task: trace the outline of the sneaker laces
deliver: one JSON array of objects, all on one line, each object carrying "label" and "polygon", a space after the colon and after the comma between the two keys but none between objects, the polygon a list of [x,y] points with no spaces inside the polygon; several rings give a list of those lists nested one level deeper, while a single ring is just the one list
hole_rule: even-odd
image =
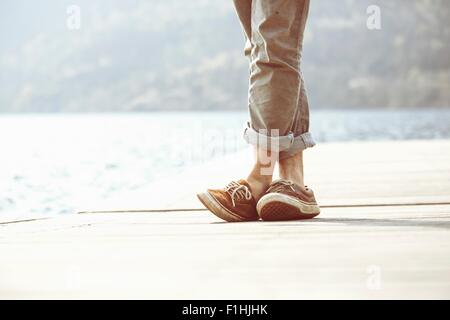
[{"label": "sneaker laces", "polygon": [[232,202],[232,203],[235,208],[235,201],[243,199],[250,200],[252,199],[252,195],[249,189],[246,185],[240,184],[238,182],[232,181],[225,187],[225,191],[230,195]]},{"label": "sneaker laces", "polygon": [[281,180],[274,181],[268,191],[269,192],[276,192],[281,191],[285,188],[283,187],[289,187],[293,192],[297,192],[294,187],[294,183],[288,180],[284,180],[280,179]]}]

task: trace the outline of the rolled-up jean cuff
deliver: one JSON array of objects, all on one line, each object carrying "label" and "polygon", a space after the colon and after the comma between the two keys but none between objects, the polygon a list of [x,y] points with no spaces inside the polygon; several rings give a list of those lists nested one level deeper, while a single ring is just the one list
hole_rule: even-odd
[{"label": "rolled-up jean cuff", "polygon": [[252,128],[252,127],[248,125],[244,130],[244,138],[246,142],[253,145],[266,150],[271,150],[275,147],[279,153],[279,159],[283,159],[294,155],[299,152],[315,145],[316,144],[312,137],[310,132],[303,133],[296,136],[291,132],[287,135],[283,136],[269,136],[261,133]]}]

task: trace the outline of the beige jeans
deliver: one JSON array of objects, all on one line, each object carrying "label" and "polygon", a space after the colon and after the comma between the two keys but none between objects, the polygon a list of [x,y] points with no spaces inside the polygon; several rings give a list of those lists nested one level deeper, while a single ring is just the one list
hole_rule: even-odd
[{"label": "beige jeans", "polygon": [[250,122],[244,132],[244,138],[248,142],[270,150],[278,150],[280,159],[289,157],[315,144],[309,132],[309,107],[300,65],[304,31],[309,9],[309,0],[234,0],[235,7],[243,28],[246,40],[244,53],[250,60],[249,103]]}]

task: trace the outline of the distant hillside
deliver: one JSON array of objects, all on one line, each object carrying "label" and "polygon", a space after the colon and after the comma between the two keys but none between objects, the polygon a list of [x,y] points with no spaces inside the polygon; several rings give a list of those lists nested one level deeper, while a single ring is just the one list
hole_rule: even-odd
[{"label": "distant hillside", "polygon": [[[69,2],[80,6],[81,12],[81,30],[69,30],[66,26],[67,2],[46,0],[39,1],[3,0],[0,5],[0,112],[46,112],[176,110],[203,109],[246,109],[248,66],[242,53],[243,37],[231,1],[192,0],[188,1],[173,0],[131,1],[112,0],[97,2],[86,0]],[[312,108],[365,107],[450,107],[450,0],[313,0],[311,4],[310,15],[304,47],[303,68]],[[366,26],[366,7],[376,3],[381,9],[382,30],[369,31]]]}]

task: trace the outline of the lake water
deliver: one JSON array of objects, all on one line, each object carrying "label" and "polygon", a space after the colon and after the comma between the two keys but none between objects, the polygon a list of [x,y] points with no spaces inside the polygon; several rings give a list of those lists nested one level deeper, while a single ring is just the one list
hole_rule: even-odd
[{"label": "lake water", "polygon": [[[162,178],[174,175],[193,164],[197,164],[228,153],[237,151],[245,147],[242,137],[243,124],[247,118],[247,112],[185,112],[159,113],[48,115],[0,115],[0,214],[27,216],[71,213],[83,203],[83,199],[93,195],[104,200],[119,196],[121,192],[138,190]],[[433,139],[450,139],[450,110],[375,111],[319,110],[312,113],[311,131],[317,142],[369,140]]]}]

